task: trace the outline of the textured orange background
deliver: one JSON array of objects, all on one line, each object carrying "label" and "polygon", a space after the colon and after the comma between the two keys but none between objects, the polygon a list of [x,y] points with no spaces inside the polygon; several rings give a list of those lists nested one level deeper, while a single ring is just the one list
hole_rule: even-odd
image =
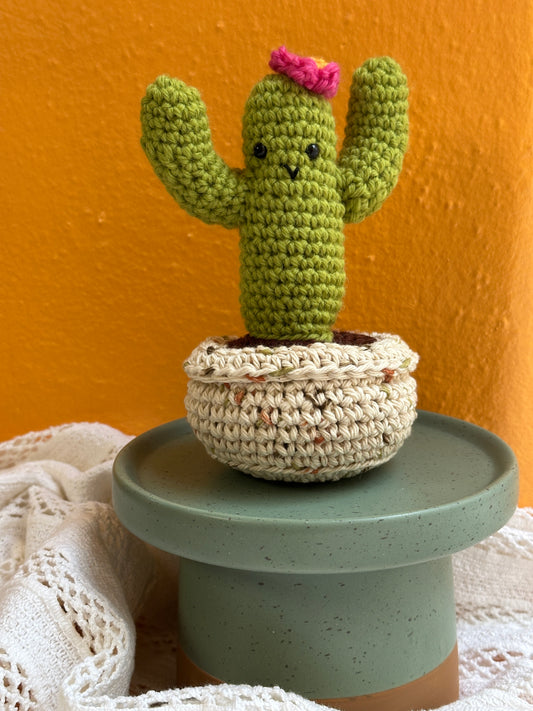
[{"label": "textured orange background", "polygon": [[180,365],[195,345],[208,335],[243,332],[238,306],[238,234],[202,224],[180,211],[158,182],[139,146],[139,102],[147,84],[161,73],[171,73],[200,88],[208,108],[216,147],[231,165],[240,165],[240,117],[249,90],[266,72],[270,50],[278,46],[340,62],[342,86],[332,104],[342,132],[351,71],[369,56],[390,54],[402,64],[411,86],[411,142],[400,183],[380,213],[360,225],[346,227],[348,289],[339,327],[398,332],[421,356],[418,377],[421,407],[477,422],[507,439],[519,456],[522,474],[521,504],[533,504],[532,137],[532,1],[482,0],[412,3],[400,0],[339,0],[333,4],[291,0],[274,4],[236,0],[98,0],[61,3],[57,0],[4,0],[0,14],[0,170],[1,238],[0,439],[69,421],[99,420],[134,434],[184,414],[185,378]]}]

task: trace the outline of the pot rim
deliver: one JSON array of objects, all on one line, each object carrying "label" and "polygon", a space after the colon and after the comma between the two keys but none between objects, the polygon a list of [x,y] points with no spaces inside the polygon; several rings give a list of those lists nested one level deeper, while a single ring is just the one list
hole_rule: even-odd
[{"label": "pot rim", "polygon": [[376,332],[367,334],[376,339],[373,343],[364,345],[353,345],[317,342],[307,345],[282,345],[271,347],[261,345],[232,348],[226,345],[237,337],[209,337],[197,346],[182,366],[190,379],[202,382],[288,382],[296,380],[358,380],[372,378],[391,378],[396,375],[408,375],[416,369],[420,357],[397,335]]}]

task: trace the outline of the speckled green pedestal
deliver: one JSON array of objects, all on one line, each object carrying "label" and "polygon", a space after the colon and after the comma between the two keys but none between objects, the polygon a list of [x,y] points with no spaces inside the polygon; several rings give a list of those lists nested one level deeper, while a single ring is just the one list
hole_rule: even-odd
[{"label": "speckled green pedestal", "polygon": [[180,572],[180,643],[185,657],[208,676],[232,683],[277,685],[315,699],[362,697],[405,685],[430,673],[452,655],[456,642],[451,554],[474,544],[499,529],[512,514],[516,506],[518,481],[515,457],[507,445],[487,431],[455,419],[421,412],[409,440],[392,461],[355,479],[312,485],[286,484],[255,479],[213,461],[194,437],[184,419],[151,430],[133,441],[117,456],[113,488],[115,510],[126,527],[145,541],[182,557]]}]

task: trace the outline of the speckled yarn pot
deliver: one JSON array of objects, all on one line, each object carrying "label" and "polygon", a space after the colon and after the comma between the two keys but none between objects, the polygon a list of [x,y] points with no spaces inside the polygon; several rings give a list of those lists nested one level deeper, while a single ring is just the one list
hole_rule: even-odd
[{"label": "speckled yarn pot", "polygon": [[260,478],[308,483],[351,477],[385,462],[395,455],[409,435],[416,416],[416,382],[412,375],[419,358],[398,336],[387,334],[371,334],[376,340],[367,346],[317,342],[309,345],[229,347],[229,339],[208,338],[196,348],[183,366],[190,380],[185,401],[188,419],[194,432],[212,457],[234,468]]}]

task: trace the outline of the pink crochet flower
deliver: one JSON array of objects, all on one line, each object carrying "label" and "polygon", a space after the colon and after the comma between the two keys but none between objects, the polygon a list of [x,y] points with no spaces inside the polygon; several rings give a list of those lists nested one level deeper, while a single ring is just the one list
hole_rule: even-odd
[{"label": "pink crochet flower", "polygon": [[334,62],[327,63],[322,60],[306,57],[301,57],[288,51],[284,46],[272,52],[269,66],[275,71],[286,75],[302,86],[315,93],[321,94],[327,98],[332,98],[336,94],[339,83],[339,66]]}]

